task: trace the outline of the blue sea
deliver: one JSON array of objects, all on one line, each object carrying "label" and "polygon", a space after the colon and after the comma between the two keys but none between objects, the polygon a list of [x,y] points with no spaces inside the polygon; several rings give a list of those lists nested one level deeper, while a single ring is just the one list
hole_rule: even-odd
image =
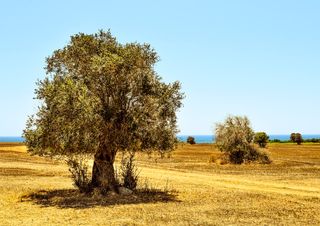
[{"label": "blue sea", "polygon": [[[186,142],[188,136],[193,136],[195,139],[196,143],[212,143],[214,140],[214,136],[212,135],[177,135],[178,139],[183,142]],[[9,136],[0,136],[0,142],[22,142],[25,140],[21,137]],[[269,139],[271,140],[278,139],[282,141],[285,141],[290,139],[290,135],[269,135]],[[303,139],[309,139],[316,138],[320,139],[320,134],[308,134],[304,135],[302,134]]]},{"label": "blue sea", "polygon": [[24,139],[22,137],[12,136],[0,136],[0,142],[24,142]]}]

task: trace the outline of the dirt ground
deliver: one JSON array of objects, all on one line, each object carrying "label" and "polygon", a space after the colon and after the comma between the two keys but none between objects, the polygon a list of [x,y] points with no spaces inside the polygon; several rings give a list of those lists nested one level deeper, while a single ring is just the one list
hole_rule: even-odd
[{"label": "dirt ground", "polygon": [[0,225],[320,225],[320,144],[314,144],[270,144],[268,150],[273,161],[270,165],[249,164],[243,165],[219,165],[209,161],[221,154],[213,145],[182,145],[168,157],[162,159],[155,155],[151,157],[145,154],[139,154],[136,159],[140,170],[140,187],[148,186],[157,189],[150,193],[139,192],[129,197],[114,195],[109,195],[105,197],[95,196],[89,197],[79,193],[73,186],[67,167],[64,163],[35,156],[30,156],[23,145],[4,143],[0,143]]}]

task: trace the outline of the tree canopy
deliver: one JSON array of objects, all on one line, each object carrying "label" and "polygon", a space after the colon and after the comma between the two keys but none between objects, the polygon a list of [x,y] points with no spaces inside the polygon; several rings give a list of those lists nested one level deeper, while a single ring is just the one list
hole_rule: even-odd
[{"label": "tree canopy", "polygon": [[241,150],[245,150],[251,147],[252,142],[254,137],[254,132],[251,127],[249,119],[247,117],[235,116],[230,116],[226,118],[225,122],[216,124],[215,132],[216,138],[216,144],[219,149],[229,153]]},{"label": "tree canopy", "polygon": [[92,154],[96,157],[93,172],[93,185],[108,187],[114,184],[113,178],[114,174],[112,166],[117,151],[136,150],[153,151],[158,150],[162,152],[169,151],[175,147],[177,129],[176,112],[182,105],[183,95],[180,91],[180,82],[166,84],[156,72],[154,66],[160,58],[149,44],[132,43],[122,44],[108,31],[100,31],[94,34],[85,34],[81,33],[74,35],[66,46],[53,52],[46,60],[46,77],[37,83],[36,98],[42,102],[37,113],[29,118],[24,134],[29,151],[33,154],[55,156],[68,156],[78,154]]}]

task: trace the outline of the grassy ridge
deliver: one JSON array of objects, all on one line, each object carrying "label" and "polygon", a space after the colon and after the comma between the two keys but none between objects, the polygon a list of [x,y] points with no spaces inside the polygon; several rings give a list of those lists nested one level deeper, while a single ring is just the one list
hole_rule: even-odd
[{"label": "grassy ridge", "polygon": [[[176,197],[164,197],[159,194],[154,194],[155,198],[151,199],[145,199],[138,197],[131,197],[130,201],[120,200],[116,197],[109,197],[103,200],[89,199],[78,194],[73,188],[67,167],[62,163],[34,156],[27,154],[24,145],[0,143],[0,225],[140,225],[199,225],[228,224],[247,225],[268,224],[303,225],[307,224],[316,225],[320,224],[320,179],[320,144],[297,145],[293,144],[270,144],[268,148],[274,163],[268,165],[261,165],[253,164],[237,166],[231,165],[217,165],[209,162],[210,157],[220,155],[213,145],[182,145],[168,158],[161,159],[157,156],[150,157],[140,153],[137,157],[142,179],[148,178],[148,183],[160,188],[165,187],[177,190]],[[23,200],[25,194],[35,194],[36,198],[29,200]]]}]

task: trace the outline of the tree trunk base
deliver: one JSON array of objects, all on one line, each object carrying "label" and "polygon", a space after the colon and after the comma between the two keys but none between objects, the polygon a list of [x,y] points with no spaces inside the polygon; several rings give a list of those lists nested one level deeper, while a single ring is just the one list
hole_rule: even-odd
[{"label": "tree trunk base", "polygon": [[102,159],[101,156],[95,156],[95,158],[92,173],[92,180],[91,185],[93,189],[99,189],[102,194],[106,194],[109,191],[117,192],[118,194],[118,184],[115,178],[115,174],[113,165],[113,161],[109,161],[111,160],[107,158]]}]

